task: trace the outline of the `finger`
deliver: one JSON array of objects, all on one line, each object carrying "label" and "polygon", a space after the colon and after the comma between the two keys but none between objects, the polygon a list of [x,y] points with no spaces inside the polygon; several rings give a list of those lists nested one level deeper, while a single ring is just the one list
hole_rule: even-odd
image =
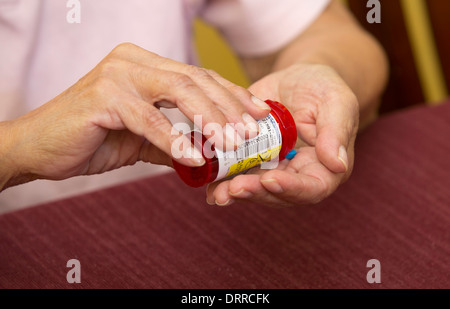
[{"label": "finger", "polygon": [[[267,171],[258,167],[254,167],[245,174],[238,175],[231,179],[230,180],[220,181],[210,184],[207,188],[207,200],[210,205],[215,203],[221,206],[230,204],[236,200],[243,201],[260,201],[264,203],[270,203],[279,202],[278,199],[273,199],[270,192],[264,189],[260,181],[260,177]],[[288,165],[288,160],[284,160],[279,163],[277,168],[283,169]]]},{"label": "finger", "polygon": [[259,132],[259,127],[255,119],[248,112],[243,102],[250,100],[250,93],[243,88],[236,86],[241,92],[246,92],[247,96],[241,93],[240,95],[243,100],[239,99],[237,89],[235,92],[231,91],[222,84],[217,81],[212,75],[219,75],[213,71],[193,66],[186,66],[175,62],[174,66],[180,66],[178,69],[191,78],[204,92],[226,116],[228,121],[234,124],[241,137],[246,138],[251,138],[257,136]]},{"label": "finger", "polygon": [[[237,199],[241,200],[246,199],[251,199],[254,195],[249,188],[253,185],[251,184],[258,185],[259,183],[259,175],[245,175],[247,177],[243,177],[244,175],[239,175],[229,180],[224,180],[215,182],[208,185],[206,190],[207,198],[207,203],[211,205],[215,204],[221,206],[226,206],[231,204]],[[240,183],[245,185],[246,188],[240,187]],[[231,184],[233,184],[234,191],[230,188]]]},{"label": "finger", "polygon": [[[212,205],[216,203],[216,200],[219,201],[219,204],[225,204],[228,199],[234,199],[235,196],[232,194],[229,188],[229,185],[236,182],[236,179],[241,179],[243,175],[238,175],[231,179],[220,180],[210,184],[207,187],[206,194],[207,192],[207,202]],[[257,176],[253,182],[253,183],[259,184],[258,178],[259,178],[258,174],[260,173],[258,167],[254,167],[246,172],[245,176],[252,175]],[[245,177],[249,182],[246,183],[246,185],[250,185],[252,182],[250,177]],[[244,198],[246,194],[240,191],[239,198]],[[221,184],[226,182],[227,186],[221,185]],[[237,192],[241,189],[233,191],[233,192]],[[249,198],[252,196],[250,195],[247,197]],[[219,186],[220,185],[219,189],[217,189]]]},{"label": "finger", "polygon": [[172,158],[160,149],[151,143],[147,141],[142,145],[142,146],[139,152],[139,154],[138,159],[141,161],[159,165],[165,165],[169,167],[173,167]]},{"label": "finger", "polygon": [[296,106],[292,113],[292,115],[295,121],[297,129],[298,138],[302,141],[309,145],[315,145],[317,136],[316,124],[317,120],[317,107],[313,104],[308,104],[308,101],[305,100],[301,106]]},{"label": "finger", "polygon": [[[234,96],[229,102],[220,100],[218,102],[222,105],[230,105],[235,107],[236,99],[241,102],[237,103],[238,110],[241,114],[245,111],[239,107],[243,104],[251,116],[257,119],[261,119],[267,116],[270,111],[270,107],[260,99],[253,98],[251,93],[245,88],[238,86],[222,77],[221,75],[214,71],[184,64],[171,59],[162,57],[137,46],[132,44],[122,44],[115,49],[121,58],[125,56],[128,60],[138,64],[144,64],[150,67],[158,68],[162,70],[169,70],[185,74],[189,76],[201,85],[204,81],[209,86],[217,87],[218,84],[225,88],[230,93]],[[232,115],[233,108],[229,108],[230,115]],[[211,83],[211,77],[216,83]],[[218,90],[223,93],[223,90]],[[230,95],[226,94],[227,98]],[[233,117],[236,118],[235,114]]]},{"label": "finger", "polygon": [[215,205],[215,201],[214,192],[216,188],[220,182],[215,182],[207,185],[206,190],[206,202],[210,205]]},{"label": "finger", "polygon": [[228,188],[230,181],[231,180],[222,180],[224,181],[219,181],[208,185],[206,190],[207,198],[207,203],[211,205],[226,206],[227,206],[231,205],[234,201],[234,200],[228,193]]},{"label": "finger", "polygon": [[[137,98],[128,97],[126,103],[118,102],[108,103],[112,106],[106,106],[97,117],[93,119],[94,123],[102,127],[109,129],[115,129],[117,126],[117,119],[120,119],[121,125],[138,136],[142,136],[168,156],[173,158],[182,164],[189,166],[202,166],[205,162],[200,152],[193,146],[188,138],[173,128],[169,120],[155,107],[147,102]],[[175,156],[173,145],[178,145],[179,154]],[[109,111],[108,115],[103,112],[105,109]]]},{"label": "finger", "polygon": [[180,110],[184,114],[199,127],[201,128],[203,133],[210,141],[213,144],[220,149],[232,150],[243,144],[243,139],[239,136],[234,128],[228,124],[227,119],[223,112],[217,108],[213,101],[205,94],[189,76],[179,73],[150,68],[144,68],[140,67],[134,71],[132,77],[135,81],[136,87],[140,95],[148,101],[152,103],[165,101],[174,103]]},{"label": "finger", "polygon": [[[180,73],[189,76],[191,79],[204,93],[223,113],[226,117],[227,121],[237,126],[240,137],[245,138],[255,137],[258,133],[259,127],[255,119],[246,111],[245,107],[236,96],[225,87],[219,83],[210,75],[208,70],[178,62],[171,59],[165,58],[145,50],[132,44],[121,44],[111,53],[112,57],[116,57],[130,61],[142,67],[143,65],[149,68],[154,68],[165,71],[170,71]],[[246,91],[248,93],[247,98],[251,96],[249,92],[242,88],[239,89],[241,94]],[[173,90],[178,84],[174,84],[169,89]],[[215,122],[221,123],[223,128],[221,118]],[[245,96],[240,95],[242,99]]]},{"label": "finger", "polygon": [[271,110],[270,106],[261,99],[253,95],[252,95],[250,91],[233,83],[226,79],[216,72],[212,70],[206,70],[216,81],[222,85],[237,97],[242,103],[245,107],[248,112],[256,119],[261,119],[265,118],[269,114]]},{"label": "finger", "polygon": [[260,181],[261,174],[251,174],[249,175],[239,175],[231,180],[228,189],[227,193],[236,198],[243,199],[251,199],[260,194],[265,190],[261,184]]},{"label": "finger", "polygon": [[273,195],[264,189],[259,180],[260,175],[239,175],[230,180],[226,180],[213,183],[208,186],[206,191],[207,195],[207,203],[211,205],[227,206],[230,205],[236,201],[245,202],[260,202],[266,204],[279,204],[279,200],[270,195]]},{"label": "finger", "polygon": [[[240,175],[232,179],[229,184],[228,188],[228,194],[236,201],[245,202],[260,203],[268,206],[275,207],[284,207],[289,205],[290,203],[281,199],[277,196],[266,189],[261,182],[261,175],[262,171],[258,171],[258,174],[250,175]],[[219,191],[222,188],[218,187],[214,193],[216,197],[224,193]]]},{"label": "finger", "polygon": [[303,169],[301,173],[297,173],[278,170],[269,171],[265,175],[261,177],[261,182],[265,189],[280,199],[285,201],[289,201],[294,204],[299,205],[318,203],[334,191],[340,183],[338,177],[328,171],[318,172],[318,169],[312,166]]},{"label": "finger", "polygon": [[316,150],[318,158],[327,168],[336,173],[344,173],[348,171],[350,162],[348,155],[349,151],[353,145],[358,126],[358,109],[355,97],[350,95],[346,97],[348,101],[342,100],[329,101],[322,109],[318,115],[317,120],[317,131]]},{"label": "finger", "polygon": [[281,162],[286,164],[283,169],[279,169],[267,171],[261,178],[261,182],[266,189],[281,199],[296,204],[302,204],[315,203],[321,200],[333,192],[341,182],[344,174],[336,174],[328,170],[318,159],[314,147],[302,147],[292,160],[285,160]]}]

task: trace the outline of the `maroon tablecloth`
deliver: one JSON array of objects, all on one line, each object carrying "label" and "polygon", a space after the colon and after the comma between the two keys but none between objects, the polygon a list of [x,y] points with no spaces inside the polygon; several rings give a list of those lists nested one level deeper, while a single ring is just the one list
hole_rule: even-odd
[{"label": "maroon tablecloth", "polygon": [[[437,107],[421,107],[384,117],[358,137],[356,153],[357,157],[353,177],[330,198],[318,205],[285,209],[273,209],[258,205],[237,203],[225,208],[206,205],[203,189],[189,189],[174,175],[155,177],[63,201],[0,216],[0,287],[7,288],[285,288],[450,288],[450,103]],[[77,258],[81,264],[81,284],[69,284],[66,280],[66,262]],[[369,284],[366,279],[368,259],[378,259],[381,264],[381,284]]]}]

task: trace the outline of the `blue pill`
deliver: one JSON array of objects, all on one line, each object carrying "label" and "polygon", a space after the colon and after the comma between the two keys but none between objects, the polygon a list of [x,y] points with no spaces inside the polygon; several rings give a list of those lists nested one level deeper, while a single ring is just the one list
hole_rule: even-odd
[{"label": "blue pill", "polygon": [[297,151],[295,150],[291,150],[285,157],[285,158],[291,160],[289,159],[293,159],[297,153]]}]

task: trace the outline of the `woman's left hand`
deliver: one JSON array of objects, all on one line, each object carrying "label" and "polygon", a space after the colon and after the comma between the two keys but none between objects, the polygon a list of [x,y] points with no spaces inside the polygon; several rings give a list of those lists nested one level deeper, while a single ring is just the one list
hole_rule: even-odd
[{"label": "woman's left hand", "polygon": [[209,185],[207,189],[207,200],[209,204],[228,205],[235,201],[244,201],[255,202],[277,207],[317,203],[333,193],[350,175],[353,167],[354,157],[354,144],[359,122],[359,105],[355,95],[339,75],[330,67],[322,65],[308,64],[297,64],[285,69],[271,74],[253,84],[249,89],[256,97],[279,101],[289,109],[296,123],[299,140],[297,144],[297,155],[291,160],[282,160],[276,169],[268,170],[254,168],[244,175],[239,175],[230,180],[219,181]]}]

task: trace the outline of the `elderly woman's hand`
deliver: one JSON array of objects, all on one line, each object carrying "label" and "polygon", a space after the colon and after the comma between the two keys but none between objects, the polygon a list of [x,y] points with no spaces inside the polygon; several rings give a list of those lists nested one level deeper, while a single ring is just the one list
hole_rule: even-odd
[{"label": "elderly woman's hand", "polygon": [[[13,121],[0,123],[0,189],[39,178],[50,179],[63,179],[78,175],[96,174],[134,163],[139,160],[161,164],[171,165],[173,141],[179,137],[188,139],[180,134],[173,134],[172,125],[158,107],[176,107],[191,120],[201,114],[203,126],[213,121],[226,129],[223,134],[210,135],[217,147],[224,148],[227,143],[236,147],[243,139],[256,136],[259,130],[255,119],[266,117],[271,109],[263,102],[253,97],[249,91],[222,78],[217,73],[164,58],[127,42],[118,46],[91,71],[66,91],[39,108]],[[200,154],[192,156],[195,149],[188,140],[188,149],[182,149],[183,155],[175,159],[179,162],[189,166],[203,165],[204,161]],[[237,133],[228,123],[243,129]]]},{"label": "elderly woman's hand", "polygon": [[292,114],[296,123],[299,138],[297,154],[293,159],[280,162],[278,168],[271,170],[255,169],[244,175],[240,175],[232,179],[212,184],[207,188],[207,201],[211,204],[227,205],[235,200],[257,202],[277,207],[313,203],[317,203],[335,191],[338,186],[348,178],[352,170],[354,155],[354,142],[358,130],[359,114],[359,107],[356,97],[347,85],[333,69],[325,65],[298,64],[269,75],[252,85],[249,90],[257,96],[262,98],[278,100],[286,106]]}]

